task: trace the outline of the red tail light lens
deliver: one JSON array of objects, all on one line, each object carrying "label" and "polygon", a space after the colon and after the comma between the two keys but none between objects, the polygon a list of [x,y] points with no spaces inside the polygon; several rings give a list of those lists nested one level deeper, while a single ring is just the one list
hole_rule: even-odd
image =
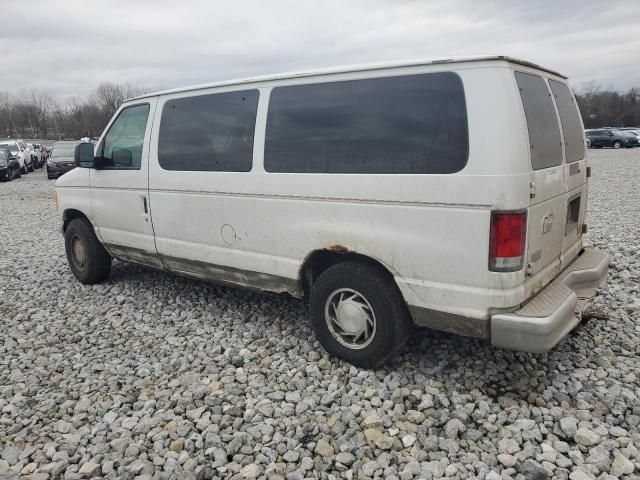
[{"label": "red tail light lens", "polygon": [[499,272],[511,272],[520,270],[523,266],[526,240],[526,232],[527,214],[525,210],[521,212],[492,212],[491,219],[489,257],[489,270]]}]

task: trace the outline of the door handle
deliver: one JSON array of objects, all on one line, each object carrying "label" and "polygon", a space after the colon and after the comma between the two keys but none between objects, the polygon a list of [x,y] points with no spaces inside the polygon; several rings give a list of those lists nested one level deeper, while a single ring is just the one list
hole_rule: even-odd
[{"label": "door handle", "polygon": [[148,209],[147,200],[146,196],[142,196],[143,205],[144,213],[147,214],[148,214]]}]

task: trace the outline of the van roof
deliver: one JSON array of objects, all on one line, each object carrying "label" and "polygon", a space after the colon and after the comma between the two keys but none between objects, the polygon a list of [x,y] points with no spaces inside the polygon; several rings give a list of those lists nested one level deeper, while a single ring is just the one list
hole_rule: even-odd
[{"label": "van roof", "polygon": [[493,56],[482,56],[451,58],[431,60],[415,60],[364,64],[334,67],[315,70],[299,71],[229,80],[170,89],[144,94],[127,100],[135,100],[165,94],[177,93],[209,88],[267,81],[342,73],[416,66],[475,62],[503,61],[536,69],[567,79],[565,75],[528,61],[507,56],[495,55]]}]

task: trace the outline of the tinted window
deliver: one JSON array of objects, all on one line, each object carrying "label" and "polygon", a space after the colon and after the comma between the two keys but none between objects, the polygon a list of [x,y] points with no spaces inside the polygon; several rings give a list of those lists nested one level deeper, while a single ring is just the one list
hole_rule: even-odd
[{"label": "tinted window", "polygon": [[562,163],[562,146],[560,132],[557,117],[550,92],[544,79],[539,76],[515,71],[515,75],[524,108],[529,135],[532,167],[537,170],[559,165]]},{"label": "tinted window", "polygon": [[8,158],[7,152],[4,150],[0,149],[0,160],[7,160]]},{"label": "tinted window", "polygon": [[455,73],[440,73],[304,85],[275,88],[271,93],[266,132],[264,168],[271,172],[333,173],[451,173],[459,171],[465,166],[468,155],[468,136],[466,106],[462,82]]},{"label": "tinted window", "polygon": [[102,155],[104,164],[104,168],[121,169],[140,169],[141,163],[143,145],[149,109],[148,103],[124,108],[113,123],[106,134],[102,150]]},{"label": "tinted window", "polygon": [[585,155],[582,126],[579,117],[580,113],[573,97],[567,85],[563,83],[553,80],[549,80],[549,84],[554,95],[558,112],[560,117],[565,144],[565,156],[568,163],[574,162],[583,159]]},{"label": "tinted window", "polygon": [[168,101],[163,108],[159,134],[158,157],[160,166],[167,170],[200,171],[229,171],[244,172],[251,171],[256,113],[259,94],[257,90],[222,93],[177,99]]}]

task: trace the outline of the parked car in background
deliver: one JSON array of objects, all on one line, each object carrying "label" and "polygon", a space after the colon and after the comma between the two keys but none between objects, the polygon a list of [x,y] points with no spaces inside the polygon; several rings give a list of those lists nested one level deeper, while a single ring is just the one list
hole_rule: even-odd
[{"label": "parked car in background", "polygon": [[[311,323],[321,344],[333,355],[363,367],[382,365],[406,345],[413,324],[484,339],[499,347],[532,352],[548,351],[580,322],[582,311],[607,272],[608,254],[583,245],[589,174],[582,121],[565,76],[524,61],[499,57],[478,59],[360,67],[213,84],[146,95],[125,102],[113,116],[97,145],[81,142],[76,148],[77,168],[56,181],[56,196],[70,269],[80,282],[91,284],[105,280],[110,270],[112,257],[157,267],[200,279],[309,298]],[[506,142],[487,142],[496,131],[503,132]]]},{"label": "parked car in background", "polygon": [[40,152],[36,150],[33,144],[29,143],[26,143],[27,147],[30,151],[34,169],[39,169],[41,166],[41,161],[42,157]]},{"label": "parked car in background", "polygon": [[639,141],[640,143],[640,129],[636,129],[627,128],[623,129],[619,129],[625,133],[635,136]]},{"label": "parked car in background", "polygon": [[47,158],[48,156],[46,151],[42,145],[40,144],[34,144],[34,150],[36,154],[38,157],[38,168],[40,168],[44,166]]},{"label": "parked car in background", "polygon": [[6,181],[10,181],[21,176],[20,170],[20,166],[16,156],[11,154],[10,150],[0,148],[0,180]]},{"label": "parked car in background", "polygon": [[608,147],[616,149],[634,147],[640,145],[638,138],[632,134],[620,130],[612,129],[594,129],[585,131],[587,137],[589,140],[591,148],[599,148]]},{"label": "parked car in background", "polygon": [[72,141],[61,141],[55,143],[52,148],[51,154],[49,158],[46,162],[47,174],[48,179],[54,179],[75,168],[74,154],[75,146],[80,142]]},{"label": "parked car in background", "polygon": [[21,173],[26,174],[30,171],[34,170],[32,162],[32,158],[31,154],[26,145],[22,140],[0,140],[0,148],[4,148],[2,147],[5,146],[9,149],[12,155],[16,156],[19,162],[21,170]]}]

